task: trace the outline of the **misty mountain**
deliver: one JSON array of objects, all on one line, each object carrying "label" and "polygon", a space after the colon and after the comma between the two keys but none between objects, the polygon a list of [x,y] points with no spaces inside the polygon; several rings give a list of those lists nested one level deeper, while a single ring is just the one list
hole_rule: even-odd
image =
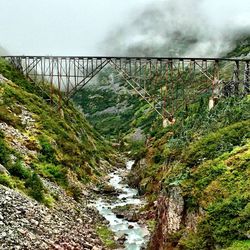
[{"label": "misty mountain", "polygon": [[134,13],[134,16],[124,25],[113,31],[106,40],[106,54],[115,54],[131,56],[187,56],[198,57],[205,56],[213,57],[220,56],[232,50],[236,45],[236,38],[250,34],[250,24],[247,22],[239,22],[236,15],[234,19],[229,22],[227,18],[214,15],[209,15],[203,4],[207,1],[198,1],[193,0],[187,1],[178,0],[173,2],[168,0],[154,5],[152,4],[138,13]]}]

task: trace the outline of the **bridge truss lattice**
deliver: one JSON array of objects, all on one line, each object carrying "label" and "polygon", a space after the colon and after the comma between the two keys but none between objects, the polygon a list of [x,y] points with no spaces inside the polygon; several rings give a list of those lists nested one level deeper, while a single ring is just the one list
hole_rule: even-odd
[{"label": "bridge truss lattice", "polygon": [[60,107],[63,101],[67,101],[86,86],[96,75],[106,67],[111,67],[118,76],[134,93],[142,98],[164,119],[173,120],[175,110],[181,106],[185,107],[189,104],[193,102],[202,95],[206,95],[214,106],[213,102],[220,97],[225,97],[233,95],[242,95],[250,93],[250,59],[197,58],[175,58],[153,57],[80,57],[55,56],[5,56],[4,58],[8,60],[30,80],[36,84],[43,82],[47,82],[48,91],[51,102],[57,92]]}]

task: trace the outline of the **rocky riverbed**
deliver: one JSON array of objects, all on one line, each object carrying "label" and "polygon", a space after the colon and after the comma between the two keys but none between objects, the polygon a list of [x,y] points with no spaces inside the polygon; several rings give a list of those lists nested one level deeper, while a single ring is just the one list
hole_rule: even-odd
[{"label": "rocky riverbed", "polygon": [[[72,197],[68,196],[64,189],[47,180],[43,179],[44,184],[47,188],[55,193],[57,200],[53,207],[48,208],[17,190],[11,189],[0,185],[0,250],[14,250],[19,249],[36,250],[54,249],[63,250],[67,249],[72,250],[90,249],[95,250],[102,250],[107,249],[99,237],[96,232],[96,225],[107,224],[115,234],[115,239],[117,242],[117,248],[122,249],[135,250],[143,249],[148,240],[149,234],[144,222],[139,215],[139,210],[143,205],[143,200],[139,197],[136,189],[129,188],[126,182],[126,178],[133,162],[127,162],[127,169],[118,167],[115,172],[110,173],[103,185],[99,190],[98,194],[94,194],[95,188],[82,190],[83,195],[77,203]],[[92,199],[92,205],[88,203]]]},{"label": "rocky riverbed", "polygon": [[115,234],[118,242],[122,248],[120,249],[135,250],[145,249],[148,240],[149,234],[148,230],[144,223],[140,220],[138,210],[142,207],[144,202],[138,195],[138,191],[135,189],[129,187],[124,180],[126,176],[131,169],[133,161],[128,161],[126,165],[127,169],[119,169],[109,175],[109,189],[106,185],[106,193],[110,193],[110,196],[105,198],[103,197],[99,198],[94,204],[100,213],[109,223],[110,228]]}]

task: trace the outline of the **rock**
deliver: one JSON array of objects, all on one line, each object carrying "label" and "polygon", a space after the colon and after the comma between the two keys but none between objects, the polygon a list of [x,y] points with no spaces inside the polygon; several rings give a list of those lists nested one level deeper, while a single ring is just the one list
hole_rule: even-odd
[{"label": "rock", "polygon": [[95,246],[91,249],[94,250],[100,250],[102,249]]},{"label": "rock", "polygon": [[1,238],[3,238],[7,236],[7,233],[6,232],[2,232],[1,234]]},{"label": "rock", "polygon": [[8,81],[7,77],[6,79],[1,73],[0,76],[0,83],[3,83]]},{"label": "rock", "polygon": [[0,186],[0,223],[0,238],[0,245],[1,250],[18,249],[25,249],[30,250],[34,249],[38,250],[51,249],[76,249],[81,250],[88,249],[101,250],[103,245],[95,232],[95,223],[102,221],[102,220],[96,210],[91,208],[86,205],[86,202],[78,203],[71,197],[67,196],[66,192],[55,184],[48,181],[46,181],[46,187],[51,191],[56,192],[60,195],[60,199],[55,207],[49,209],[15,190],[11,190],[3,186]]},{"label": "rock", "polygon": [[38,226],[39,222],[33,219],[31,219],[30,222],[36,226]]},{"label": "rock", "polygon": [[114,187],[108,184],[104,184],[100,189],[99,187],[99,192],[103,194],[116,194],[117,193]]},{"label": "rock", "polygon": [[175,232],[180,229],[182,217],[183,216],[184,204],[184,200],[182,196],[182,191],[180,187],[174,187],[172,188],[171,188],[169,193],[170,193],[168,202],[167,217],[168,232],[170,233]]},{"label": "rock", "polygon": [[0,173],[3,174],[9,174],[8,170],[2,165],[0,163]]},{"label": "rock", "polygon": [[129,225],[128,227],[129,229],[133,229],[135,227],[133,225]]},{"label": "rock", "polygon": [[116,217],[120,219],[123,219],[125,216],[122,214],[116,214]]},{"label": "rock", "polygon": [[24,236],[26,233],[26,231],[20,228],[18,229],[17,229],[19,233],[23,234]]},{"label": "rock", "polygon": [[127,219],[129,222],[138,222],[139,219],[136,213],[132,213],[134,214],[128,216]]},{"label": "rock", "polygon": [[117,241],[119,245],[122,245],[120,246],[124,245],[124,244],[126,240],[126,235],[125,234],[123,235],[120,237],[119,237]]},{"label": "rock", "polygon": [[93,249],[93,246],[91,244],[87,243],[83,242],[85,243],[82,243],[82,245],[84,248],[85,249]]}]

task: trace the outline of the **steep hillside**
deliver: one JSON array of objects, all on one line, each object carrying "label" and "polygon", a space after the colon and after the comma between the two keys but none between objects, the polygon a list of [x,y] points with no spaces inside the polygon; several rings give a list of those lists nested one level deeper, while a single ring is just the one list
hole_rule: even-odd
[{"label": "steep hillside", "polygon": [[134,127],[130,124],[133,122],[136,111],[146,104],[139,98],[137,93],[130,89],[128,85],[121,79],[116,76],[117,72],[113,72],[112,69],[107,68],[107,69],[100,73],[98,76],[96,84],[87,86],[86,88],[74,96],[74,101],[81,106],[88,119],[98,132],[107,137],[122,138]]},{"label": "steep hillside", "polygon": [[[174,125],[162,129],[161,120],[143,101],[135,101],[137,96],[120,81],[111,77],[108,71],[98,79],[100,85],[90,86],[88,90],[77,95],[75,100],[82,105],[83,110],[88,114],[88,118],[100,132],[108,136],[122,137],[128,142],[131,153],[136,161],[133,167],[129,180],[131,185],[139,188],[140,193],[147,198],[148,204],[145,208],[149,225],[153,232],[149,249],[208,249],[249,249],[250,193],[249,185],[250,169],[250,100],[249,95],[220,98],[217,104],[212,110],[208,110],[208,97],[204,95],[197,96],[197,101],[189,105],[186,111],[177,108],[175,115],[176,121]],[[226,57],[244,57],[249,56],[249,36],[238,39],[236,46]],[[125,139],[130,134],[139,134],[139,142],[134,142]],[[199,80],[189,82],[194,89]]]},{"label": "steep hillside", "polygon": [[250,200],[249,194],[250,146],[249,142],[250,134],[250,101],[249,97],[223,101],[212,112],[204,109],[200,113],[195,112],[187,118],[183,124],[177,122],[175,125],[157,133],[148,147],[147,151],[141,154],[130,178],[131,184],[139,187],[141,193],[146,194],[149,202],[147,209],[151,210],[151,214],[155,213],[155,218],[157,222],[151,244],[151,249],[169,249],[173,248],[180,249],[213,249],[226,247],[236,240],[247,240],[249,235],[249,213],[248,208]]},{"label": "steep hillside", "polygon": [[81,112],[74,107],[71,103],[67,105],[59,112],[58,107],[51,105],[46,93],[46,84],[39,87],[25,79],[20,73],[16,71],[4,60],[0,60],[0,188],[2,208],[0,212],[0,249],[16,249],[15,247],[22,249],[45,249],[59,247],[77,247],[77,249],[85,249],[86,245],[93,246],[98,246],[102,244],[95,232],[95,224],[100,220],[96,212],[85,206],[91,194],[87,191],[91,185],[95,185],[101,181],[100,177],[108,172],[115,158],[115,154],[109,145],[88,123]]},{"label": "steep hillside", "polygon": [[[138,187],[141,193],[147,196],[149,203],[145,209],[148,213],[149,224],[155,224],[151,240],[150,249],[249,249],[250,189],[249,181],[250,173],[250,100],[249,96],[236,96],[220,100],[213,110],[208,110],[206,99],[201,98],[199,103],[191,105],[187,115],[181,119],[177,118],[175,124],[164,129],[155,126],[150,133],[151,137],[146,150],[141,144],[136,153],[137,162],[134,167],[130,179],[131,185]],[[248,38],[238,42],[238,46],[232,51],[231,56],[247,56],[250,46]]]}]

